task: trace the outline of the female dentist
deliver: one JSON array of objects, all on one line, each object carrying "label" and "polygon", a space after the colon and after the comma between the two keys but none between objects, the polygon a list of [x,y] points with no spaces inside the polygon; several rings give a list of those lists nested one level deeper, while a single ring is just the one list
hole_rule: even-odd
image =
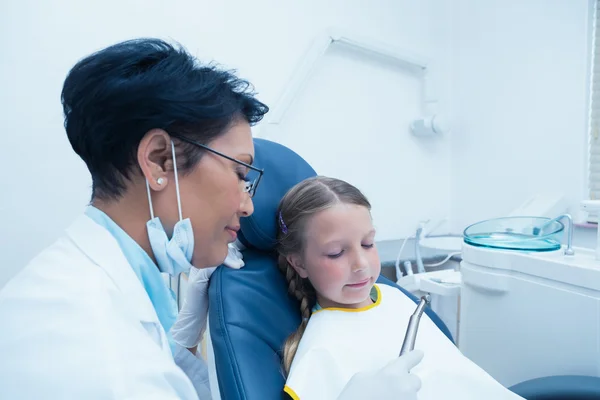
[{"label": "female dentist", "polygon": [[[210,399],[204,362],[178,343],[189,343],[190,326],[197,331],[191,335],[198,338],[206,312],[199,312],[193,324],[183,320],[174,341],[169,333],[177,318],[177,305],[160,272],[174,276],[197,267],[188,296],[206,309],[205,284],[215,266],[224,262],[239,230],[240,219],[253,213],[252,198],[262,173],[252,166],[254,151],[250,127],[269,110],[248,91],[248,83],[223,70],[201,65],[186,50],[155,39],[139,39],[116,44],[84,58],[71,69],[64,83],[62,94],[66,132],[72,148],[88,166],[92,179],[92,203],[55,243],[38,255],[0,291],[0,392],[3,398],[36,399]],[[423,354],[412,352],[379,371],[356,375],[339,400],[415,398],[420,385],[418,378],[408,372],[419,361]],[[241,263],[234,250],[226,263],[237,268]]]}]

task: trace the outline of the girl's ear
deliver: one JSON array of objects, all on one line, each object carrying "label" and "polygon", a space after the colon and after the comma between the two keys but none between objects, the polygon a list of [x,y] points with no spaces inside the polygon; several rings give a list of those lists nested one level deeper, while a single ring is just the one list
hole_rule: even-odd
[{"label": "girl's ear", "polygon": [[300,257],[296,254],[293,254],[286,257],[287,262],[290,264],[301,278],[307,278],[308,276],[307,270],[305,268]]}]

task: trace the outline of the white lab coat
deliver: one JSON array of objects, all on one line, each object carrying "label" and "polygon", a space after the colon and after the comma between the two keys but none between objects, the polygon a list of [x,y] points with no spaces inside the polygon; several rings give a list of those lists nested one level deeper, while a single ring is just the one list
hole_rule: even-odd
[{"label": "white lab coat", "polygon": [[193,378],[196,373],[205,371],[206,366],[186,350],[178,349],[176,356],[183,357],[182,368],[187,368],[186,374],[175,363],[165,334],[149,298],[113,236],[104,228],[83,214],[68,228],[65,235],[40,254],[0,291],[0,397],[11,399],[197,399],[198,395],[188,375]]}]

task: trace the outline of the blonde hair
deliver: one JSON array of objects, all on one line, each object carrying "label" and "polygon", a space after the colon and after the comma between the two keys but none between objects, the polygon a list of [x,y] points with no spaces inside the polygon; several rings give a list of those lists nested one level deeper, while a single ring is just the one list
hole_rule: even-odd
[{"label": "blonde hair", "polygon": [[299,301],[302,320],[300,325],[296,331],[288,337],[283,347],[283,367],[286,377],[289,372],[299,344],[308,323],[312,310],[316,303],[316,292],[309,280],[301,278],[296,271],[288,261],[288,256],[295,254],[303,254],[305,241],[304,236],[306,226],[309,219],[317,213],[341,203],[363,206],[370,210],[371,206],[368,200],[357,188],[346,182],[338,179],[321,176],[317,176],[298,183],[287,192],[280,202],[277,212],[277,216],[279,228],[277,236],[278,266],[280,270],[286,277],[289,293]]}]

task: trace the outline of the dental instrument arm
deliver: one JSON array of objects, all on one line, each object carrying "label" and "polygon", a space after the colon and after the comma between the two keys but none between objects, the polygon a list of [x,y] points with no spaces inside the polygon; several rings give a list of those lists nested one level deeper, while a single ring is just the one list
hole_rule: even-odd
[{"label": "dental instrument arm", "polygon": [[425,307],[430,301],[430,295],[425,295],[427,296],[422,296],[420,301],[417,306],[415,312],[411,315],[402,347],[401,346],[400,356],[402,356],[408,352],[414,350],[420,319],[424,311]]},{"label": "dental instrument arm", "polygon": [[[412,236],[405,238],[404,239],[401,246],[399,251],[398,251],[395,263],[396,277],[396,281],[398,281],[403,275],[400,268],[400,263],[401,255],[407,242]],[[413,274],[412,267],[411,265],[407,265],[406,261],[404,264],[406,272],[406,275],[411,275]],[[410,262],[407,263],[410,264]]]},{"label": "dental instrument arm", "polygon": [[424,265],[421,254],[421,239],[428,237],[431,233],[435,231],[447,221],[447,217],[439,220],[434,224],[430,224],[430,220],[421,221],[418,226],[415,235],[415,254],[417,269],[418,273],[426,273],[425,266],[429,267],[441,265],[450,259],[453,256],[450,256],[440,264],[430,265]]},{"label": "dental instrument arm", "polygon": [[422,259],[420,251],[420,242],[422,233],[426,223],[421,223],[417,229],[416,233],[415,234],[415,253],[417,269],[418,273],[424,273],[426,272]]},{"label": "dental instrument arm", "polygon": [[457,256],[462,254],[462,252],[452,252],[454,253],[450,253],[441,261],[436,263],[430,264],[423,264],[427,267],[437,267],[442,265],[449,261],[452,257]]}]

